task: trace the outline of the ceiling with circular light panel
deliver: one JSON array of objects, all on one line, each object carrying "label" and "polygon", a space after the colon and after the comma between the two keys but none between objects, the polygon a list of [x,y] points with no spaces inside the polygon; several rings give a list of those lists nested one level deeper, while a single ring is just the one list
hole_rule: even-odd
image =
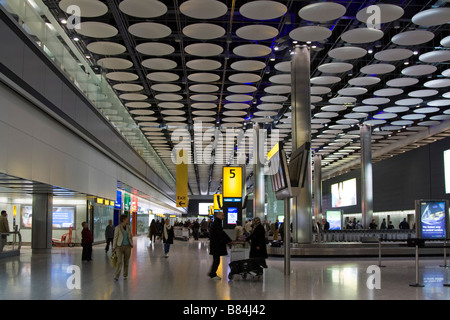
[{"label": "ceiling with circular light panel", "polygon": [[[176,128],[188,128],[189,134],[184,143],[191,146],[190,158],[211,143],[207,138],[199,144],[193,142],[199,131],[194,129],[194,121],[204,121],[203,133],[218,127],[224,134],[227,128],[252,129],[252,119],[264,128],[286,130],[280,137],[291,152],[290,52],[295,45],[309,45],[311,53],[311,115],[313,126],[313,151],[322,155],[324,170],[341,167],[359,157],[359,133],[357,125],[367,123],[373,126],[373,148],[377,150],[400,139],[448,120],[450,113],[450,71],[450,40],[449,36],[450,6],[449,1],[425,2],[420,0],[368,1],[284,1],[188,0],[184,1],[130,0],[43,0],[58,21],[69,16],[65,11],[70,4],[82,5],[81,30],[72,30],[61,24],[70,37],[82,40],[73,42],[91,65],[97,67],[144,133],[157,132],[145,136],[175,178],[176,168],[168,151],[175,145],[170,136]],[[189,185],[191,194],[213,194],[220,187],[223,164],[190,164]],[[365,23],[369,17],[366,8],[371,5],[379,5],[381,17],[379,28],[372,28]],[[220,152],[228,160],[235,156],[233,147]],[[251,175],[252,167],[248,166],[247,173]]]}]

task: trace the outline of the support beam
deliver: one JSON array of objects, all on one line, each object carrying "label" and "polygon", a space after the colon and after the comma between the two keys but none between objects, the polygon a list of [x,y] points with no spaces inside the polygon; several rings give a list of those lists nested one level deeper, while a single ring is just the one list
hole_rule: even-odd
[{"label": "support beam", "polygon": [[263,133],[260,129],[260,123],[254,123],[253,130],[253,153],[254,167],[253,171],[254,177],[254,190],[253,213],[253,217],[259,217],[264,222],[265,196],[265,183],[264,168],[264,164],[261,163],[262,155],[260,155],[264,150],[264,136],[261,134]]},{"label": "support beam", "polygon": [[315,155],[314,158],[314,215],[316,223],[321,221],[322,219],[322,172],[321,174],[322,168],[322,157],[319,155]]},{"label": "support beam", "polygon": [[372,162],[371,139],[371,132],[372,128],[368,125],[361,125],[360,129],[361,145],[361,192],[362,214],[362,220],[361,222],[364,228],[368,228],[373,218],[373,177]]},{"label": "support beam", "polygon": [[[372,158],[375,159],[382,156],[390,153],[396,150],[403,148],[407,146],[416,144],[423,140],[450,130],[450,120],[446,120],[439,125],[430,127],[426,130],[420,131],[418,133],[410,135],[405,139],[401,139],[396,142],[391,143],[387,146],[373,152]],[[359,165],[360,163],[360,158],[350,161],[336,168],[327,170],[323,172],[323,180],[327,180],[334,177],[344,173]]]},{"label": "support beam", "polygon": [[[307,142],[311,142],[311,115],[310,92],[310,47],[297,45],[292,52],[291,65],[291,92],[292,114],[292,140],[293,150],[295,150]],[[292,199],[291,207],[293,230],[293,241],[297,243],[312,243],[312,194],[311,155],[307,162],[307,175],[304,187],[300,189],[299,195]]]},{"label": "support beam", "polygon": [[52,222],[53,200],[53,194],[33,194],[32,211],[32,249],[52,249]]}]

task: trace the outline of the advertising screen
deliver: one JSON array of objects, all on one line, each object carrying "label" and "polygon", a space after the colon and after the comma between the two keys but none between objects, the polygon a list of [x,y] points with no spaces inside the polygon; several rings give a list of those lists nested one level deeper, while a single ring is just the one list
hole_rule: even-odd
[{"label": "advertising screen", "polygon": [[238,208],[234,207],[229,207],[228,210],[228,215],[227,220],[228,224],[235,224],[237,223],[238,215]]},{"label": "advertising screen", "polygon": [[[52,223],[52,227],[56,229],[63,228],[68,228],[74,224],[74,219],[76,207],[72,206],[53,206]],[[26,228],[32,228],[32,206],[23,206],[22,208],[21,227]]]},{"label": "advertising screen", "polygon": [[357,195],[356,188],[357,190],[356,182],[356,178],[341,182],[331,185],[332,203],[333,208],[341,207],[352,206],[357,204]]},{"label": "advertising screen", "polygon": [[339,210],[329,210],[327,211],[326,212],[326,219],[328,222],[330,226],[330,229],[328,230],[341,230],[342,228],[342,212]]},{"label": "advertising screen", "polygon": [[444,152],[444,163],[445,181],[445,192],[446,194],[450,194],[450,149],[445,151]]},{"label": "advertising screen", "polygon": [[446,237],[446,201],[420,201],[420,213],[421,237],[425,239],[442,239]]},{"label": "advertising screen", "polygon": [[212,203],[199,203],[198,206],[198,215],[205,215],[205,216],[209,215],[209,207],[215,205]]}]

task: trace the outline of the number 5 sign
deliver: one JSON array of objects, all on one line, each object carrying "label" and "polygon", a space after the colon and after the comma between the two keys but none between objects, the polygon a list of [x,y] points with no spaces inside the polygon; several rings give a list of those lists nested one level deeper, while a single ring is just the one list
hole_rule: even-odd
[{"label": "number 5 sign", "polygon": [[243,182],[242,167],[223,167],[223,198],[242,198],[243,192]]}]

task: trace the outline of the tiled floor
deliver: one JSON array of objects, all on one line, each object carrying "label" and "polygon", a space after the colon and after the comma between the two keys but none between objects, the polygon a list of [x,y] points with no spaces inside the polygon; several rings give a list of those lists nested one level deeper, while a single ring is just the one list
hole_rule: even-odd
[{"label": "tiled floor", "polygon": [[[443,283],[450,283],[450,270],[439,267],[442,262],[442,258],[421,258],[420,281],[425,284],[425,288],[413,288],[408,285],[415,282],[415,266],[413,258],[396,258],[384,259],[385,268],[380,269],[381,289],[368,289],[367,284],[368,277],[367,268],[371,265],[377,265],[377,259],[367,258],[354,258],[292,259],[293,272],[287,279],[283,275],[283,258],[268,258],[268,268],[260,280],[244,280],[240,278],[231,281],[227,280],[229,257],[225,257],[219,269],[221,281],[210,280],[206,275],[212,260],[208,253],[208,240],[176,241],[172,247],[169,258],[164,258],[161,243],[151,244],[146,237],[138,237],[132,254],[129,279],[125,281],[121,279],[117,282],[113,281],[114,271],[109,264],[109,254],[105,255],[103,245],[93,247],[93,262],[81,262],[81,248],[56,248],[47,253],[31,254],[30,249],[23,249],[20,257],[7,258],[0,260],[0,299],[173,299],[353,299],[450,299],[450,288],[443,287]],[[67,283],[70,276],[66,268],[71,265],[80,266],[81,276],[81,289],[69,289]]]}]

